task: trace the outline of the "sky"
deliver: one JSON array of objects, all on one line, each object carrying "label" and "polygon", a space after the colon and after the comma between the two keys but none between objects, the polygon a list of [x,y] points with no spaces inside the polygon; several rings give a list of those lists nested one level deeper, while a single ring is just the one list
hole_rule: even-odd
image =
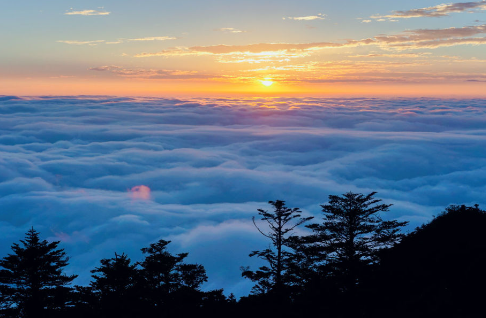
[{"label": "sky", "polygon": [[435,0],[408,1],[388,0],[365,1],[351,0],[336,1],[324,0],[252,0],[238,1],[216,0],[181,0],[177,1],[145,0],[141,2],[117,0],[29,1],[2,1],[0,13],[0,87],[6,95],[63,95],[96,94],[154,96],[256,96],[318,95],[329,96],[445,96],[474,97],[486,95],[486,1],[445,3]]},{"label": "sky", "polygon": [[189,252],[188,262],[203,264],[210,278],[204,290],[224,288],[226,294],[248,295],[253,283],[241,277],[240,265],[256,268],[260,263],[248,256],[251,251],[266,249],[270,244],[251,223],[258,209],[272,210],[267,201],[284,200],[289,207],[300,207],[304,216],[315,216],[315,223],[323,221],[320,205],[326,203],[329,195],[339,195],[350,191],[367,194],[377,190],[376,197],[393,206],[384,218],[411,222],[405,231],[409,231],[438,215],[450,204],[486,205],[486,103],[484,99],[380,98],[303,98],[287,97],[168,99],[155,97],[59,96],[30,97],[0,96],[0,255],[8,255],[12,242],[18,242],[32,226],[48,241],[58,241],[71,258],[67,273],[79,274],[76,284],[89,284],[91,270],[98,266],[101,259],[125,252],[134,262],[142,259],[141,249],[160,239],[170,240],[169,250],[173,253]]}]

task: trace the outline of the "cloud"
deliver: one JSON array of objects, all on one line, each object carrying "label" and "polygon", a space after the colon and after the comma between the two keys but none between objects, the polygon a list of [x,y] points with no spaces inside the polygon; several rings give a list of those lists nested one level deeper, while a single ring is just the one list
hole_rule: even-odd
[{"label": "cloud", "polygon": [[140,58],[153,57],[173,57],[196,56],[205,56],[210,55],[217,56],[222,63],[252,63],[275,62],[285,62],[291,59],[309,56],[313,51],[328,48],[342,47],[343,44],[328,42],[318,42],[316,43],[300,43],[296,44],[288,43],[264,43],[244,45],[225,45],[203,46],[197,46],[186,48],[174,48],[152,53],[143,53],[137,54],[134,56]]},{"label": "cloud", "polygon": [[386,15],[376,15],[369,17],[378,21],[383,21],[397,19],[404,19],[424,17],[441,17],[448,16],[452,13],[465,12],[472,12],[482,10],[486,10],[486,1],[456,3],[442,4],[430,7],[421,8],[402,11],[393,11],[392,14]]},{"label": "cloud", "polygon": [[480,45],[485,43],[485,37],[474,38],[470,37],[473,36],[486,33],[486,25],[473,26],[469,26],[458,28],[454,27],[442,29],[419,29],[406,31],[400,34],[387,36],[388,35],[376,36],[374,39],[380,46],[398,50],[411,49],[417,49],[424,48],[433,49],[446,46],[465,45]]},{"label": "cloud", "polygon": [[461,45],[481,45],[486,43],[486,37],[479,38],[460,38],[444,39],[428,41],[421,41],[417,43],[398,43],[393,45],[393,48],[398,49],[419,49],[424,48],[429,49],[433,49],[441,47],[447,47]]},{"label": "cloud", "polygon": [[80,11],[69,11],[63,14],[68,15],[75,15],[92,16],[104,16],[109,15],[112,13],[107,11],[89,10],[82,10]]},{"label": "cloud", "polygon": [[106,66],[94,67],[89,68],[90,71],[105,72],[116,74],[116,75],[128,78],[155,79],[195,79],[197,78],[202,79],[216,78],[219,76],[207,74],[201,74],[196,71],[174,70],[148,69],[129,69],[114,65],[110,66]]},{"label": "cloud", "polygon": [[[68,272],[81,274],[76,284],[86,284],[90,278],[89,270],[97,266],[100,259],[112,257],[114,252],[127,252],[135,262],[143,258],[140,249],[159,239],[173,240],[169,247],[172,253],[189,252],[189,260],[206,266],[211,281],[203,288],[223,288],[238,295],[247,294],[252,284],[240,277],[239,266],[258,266],[258,261],[247,257],[252,250],[266,248],[268,243],[251,224],[251,217],[257,214],[257,208],[269,209],[268,200],[285,200],[290,207],[297,207],[320,220],[320,204],[325,203],[328,195],[352,191],[366,193],[378,190],[378,197],[393,205],[390,217],[412,221],[410,229],[438,214],[449,204],[486,204],[486,110],[483,99],[434,99],[288,98],[174,99],[95,96],[31,97],[0,96],[0,228],[0,255],[8,255],[10,245],[22,238],[24,233],[33,226],[50,240],[58,240],[71,258]],[[100,72],[108,72],[116,67],[100,67]]]},{"label": "cloud", "polygon": [[316,15],[307,16],[295,17],[285,17],[283,18],[284,20],[289,19],[287,20],[305,21],[320,20],[324,20],[326,15],[321,13],[320,13]]},{"label": "cloud", "polygon": [[109,44],[107,45],[119,44],[129,42],[155,41],[161,41],[174,40],[178,38],[174,37],[166,36],[163,36],[159,37],[145,37],[141,38],[125,39],[119,39],[115,41],[96,40],[92,41],[88,41],[66,40],[60,40],[56,41],[59,43],[63,43],[73,45],[87,45],[94,46],[98,44]]},{"label": "cloud", "polygon": [[426,52],[424,53],[409,53],[393,54],[377,53],[373,53],[362,55],[356,55],[350,56],[348,57],[357,58],[369,57],[371,58],[380,57],[399,58],[415,58],[427,56],[431,54],[432,53]]},{"label": "cloud", "polygon": [[59,43],[63,43],[71,45],[85,45],[94,46],[101,43],[105,43],[107,41],[103,40],[84,41],[68,40],[60,40],[56,41]]},{"label": "cloud", "polygon": [[218,28],[220,29],[215,29],[215,31],[219,31],[227,33],[244,33],[247,31],[238,30],[240,29],[230,28]]},{"label": "cloud", "polygon": [[153,53],[139,53],[134,56],[139,58],[156,57],[212,56],[217,57],[219,62],[226,63],[252,63],[275,62],[287,62],[293,59],[307,57],[318,51],[334,48],[343,48],[374,45],[389,50],[435,49],[440,47],[462,45],[480,45],[486,43],[483,37],[471,37],[486,33],[486,24],[474,26],[467,26],[459,28],[454,27],[441,29],[421,29],[409,30],[393,35],[378,35],[372,38],[357,40],[348,40],[344,42],[283,43],[263,43],[243,45],[223,45],[180,47],[173,48]]},{"label": "cloud", "polygon": [[164,36],[160,37],[147,37],[139,38],[127,39],[127,41],[160,41],[173,40],[177,39],[176,37]]}]

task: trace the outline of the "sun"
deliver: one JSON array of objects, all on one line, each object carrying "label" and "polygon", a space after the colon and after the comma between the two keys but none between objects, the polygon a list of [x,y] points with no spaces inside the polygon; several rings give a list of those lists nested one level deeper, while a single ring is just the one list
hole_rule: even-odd
[{"label": "sun", "polygon": [[260,80],[261,84],[263,84],[263,85],[268,87],[272,85],[274,83],[271,79],[265,78],[264,80]]}]

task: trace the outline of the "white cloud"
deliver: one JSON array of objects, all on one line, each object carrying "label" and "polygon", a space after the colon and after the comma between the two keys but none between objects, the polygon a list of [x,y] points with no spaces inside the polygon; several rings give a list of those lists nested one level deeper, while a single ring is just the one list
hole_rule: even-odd
[{"label": "white cloud", "polygon": [[86,45],[93,46],[101,43],[105,43],[107,41],[103,40],[84,41],[70,40],[60,40],[56,41],[59,43],[63,43],[71,45]]},{"label": "white cloud", "polygon": [[56,41],[59,43],[63,43],[73,45],[88,45],[93,46],[101,43],[110,45],[126,43],[126,42],[130,42],[153,41],[161,41],[174,40],[178,38],[174,37],[166,36],[161,36],[159,37],[145,37],[141,38],[125,39],[119,39],[115,41],[97,40],[88,41],[68,40],[60,40]]},{"label": "white cloud", "polygon": [[324,20],[326,15],[321,13],[320,13],[316,15],[305,16],[293,17],[285,17],[283,18],[284,20],[289,19],[287,20],[305,21],[320,20]]},{"label": "white cloud", "polygon": [[112,13],[107,11],[89,10],[82,10],[80,11],[69,11],[64,14],[67,15],[75,15],[92,16],[104,16],[109,15]]},{"label": "white cloud", "polygon": [[215,31],[219,31],[227,33],[244,33],[247,31],[238,30],[240,29],[230,28],[218,28],[220,29],[215,29]]},{"label": "white cloud", "polygon": [[164,36],[161,36],[157,37],[146,37],[140,38],[126,39],[129,41],[160,41],[173,40],[177,39],[176,37]]}]

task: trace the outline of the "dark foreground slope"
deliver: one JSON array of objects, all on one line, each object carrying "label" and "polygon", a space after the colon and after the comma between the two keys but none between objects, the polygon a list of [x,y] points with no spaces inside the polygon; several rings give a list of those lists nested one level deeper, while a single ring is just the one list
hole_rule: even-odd
[{"label": "dark foreground slope", "polygon": [[401,243],[382,254],[380,269],[374,282],[368,282],[370,287],[378,292],[371,296],[376,299],[373,309],[374,316],[413,317],[484,317],[486,313],[484,309],[484,301],[486,281],[486,213],[476,206],[472,207],[460,206],[451,206],[442,214],[434,218],[431,222],[420,227],[403,239]]}]

